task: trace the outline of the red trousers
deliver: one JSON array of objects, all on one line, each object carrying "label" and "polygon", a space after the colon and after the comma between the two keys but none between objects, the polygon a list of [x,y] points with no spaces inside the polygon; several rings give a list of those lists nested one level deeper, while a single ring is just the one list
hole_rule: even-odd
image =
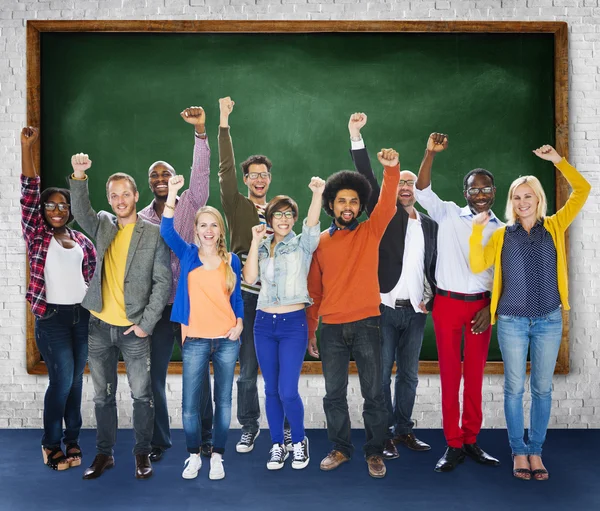
[{"label": "red trousers", "polygon": [[[447,297],[436,295],[432,314],[437,346],[441,384],[443,429],[447,444],[451,447],[460,448],[464,444],[473,444],[481,428],[482,418],[482,391],[483,377],[491,335],[491,325],[484,333],[477,334],[471,333],[471,322],[475,314],[490,303],[489,298],[469,302]],[[459,394],[461,375],[464,379],[462,426],[460,420]],[[464,331],[464,361],[462,365],[461,347]]]}]

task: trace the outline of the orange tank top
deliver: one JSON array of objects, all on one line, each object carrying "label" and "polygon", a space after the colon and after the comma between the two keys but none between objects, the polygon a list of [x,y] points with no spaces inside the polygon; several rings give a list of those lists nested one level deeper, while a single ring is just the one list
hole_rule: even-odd
[{"label": "orange tank top", "polygon": [[217,338],[222,337],[232,328],[236,326],[236,318],[230,302],[230,297],[226,289],[226,265],[222,261],[217,269],[207,271],[202,265],[188,273],[188,287],[190,303],[190,314],[187,326],[182,324],[182,338],[184,342],[186,337],[201,338]]}]

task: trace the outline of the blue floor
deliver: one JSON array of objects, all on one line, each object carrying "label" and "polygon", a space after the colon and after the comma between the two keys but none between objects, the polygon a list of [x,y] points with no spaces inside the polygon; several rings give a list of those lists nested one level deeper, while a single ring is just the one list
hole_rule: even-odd
[{"label": "blue floor", "polygon": [[[207,458],[197,479],[189,481],[180,477],[186,455],[183,431],[173,431],[173,447],[155,467],[154,477],[141,482],[134,478],[133,435],[132,430],[120,430],[115,455],[116,467],[97,480],[85,481],[81,479],[83,471],[92,461],[94,453],[95,430],[83,430],[81,440],[84,457],[82,466],[58,473],[42,465],[40,443],[41,432],[34,430],[0,430],[0,511],[99,510],[207,510],[348,511],[455,510],[502,511],[525,510],[600,510],[600,472],[595,459],[600,453],[600,430],[550,430],[545,447],[544,461],[551,474],[549,482],[519,481],[513,478],[505,430],[483,430],[478,438],[480,446],[501,460],[501,467],[480,466],[468,459],[452,473],[438,474],[432,470],[445,448],[441,430],[421,430],[417,436],[432,445],[432,452],[418,453],[399,447],[401,458],[387,462],[387,476],[380,480],[369,478],[361,450],[357,451],[351,461],[328,473],[319,470],[319,462],[329,449],[325,430],[308,430],[312,459],[306,470],[294,471],[287,460],[285,468],[276,472],[267,471],[265,464],[270,444],[268,431],[263,430],[252,453],[242,455],[234,452],[240,431],[232,429],[225,459],[226,478],[221,481],[209,481]],[[362,430],[354,430],[352,436],[356,446],[360,446],[365,438]]]}]

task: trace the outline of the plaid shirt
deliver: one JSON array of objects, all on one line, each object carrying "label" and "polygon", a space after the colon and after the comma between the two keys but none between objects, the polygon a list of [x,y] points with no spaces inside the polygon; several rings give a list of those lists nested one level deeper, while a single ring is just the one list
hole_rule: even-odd
[{"label": "plaid shirt", "polygon": [[[30,268],[29,281],[26,298],[31,305],[32,313],[37,317],[43,317],[46,311],[46,299],[44,271],[48,248],[54,233],[54,229],[47,225],[42,216],[40,208],[40,176],[32,178],[21,175],[21,222],[23,234],[26,242]],[[88,285],[93,275],[96,264],[96,252],[93,244],[86,236],[77,231],[67,228],[71,238],[82,248],[83,252],[82,272],[84,280]]]}]

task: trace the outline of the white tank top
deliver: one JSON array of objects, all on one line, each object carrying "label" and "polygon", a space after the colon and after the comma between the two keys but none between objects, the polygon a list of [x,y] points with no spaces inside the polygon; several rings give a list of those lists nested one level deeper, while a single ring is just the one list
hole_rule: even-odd
[{"label": "white tank top", "polygon": [[72,248],[66,249],[52,237],[48,250],[45,264],[44,273],[46,292],[46,303],[69,305],[81,303],[87,291],[87,286],[82,275],[83,252],[82,248],[77,244]]}]

